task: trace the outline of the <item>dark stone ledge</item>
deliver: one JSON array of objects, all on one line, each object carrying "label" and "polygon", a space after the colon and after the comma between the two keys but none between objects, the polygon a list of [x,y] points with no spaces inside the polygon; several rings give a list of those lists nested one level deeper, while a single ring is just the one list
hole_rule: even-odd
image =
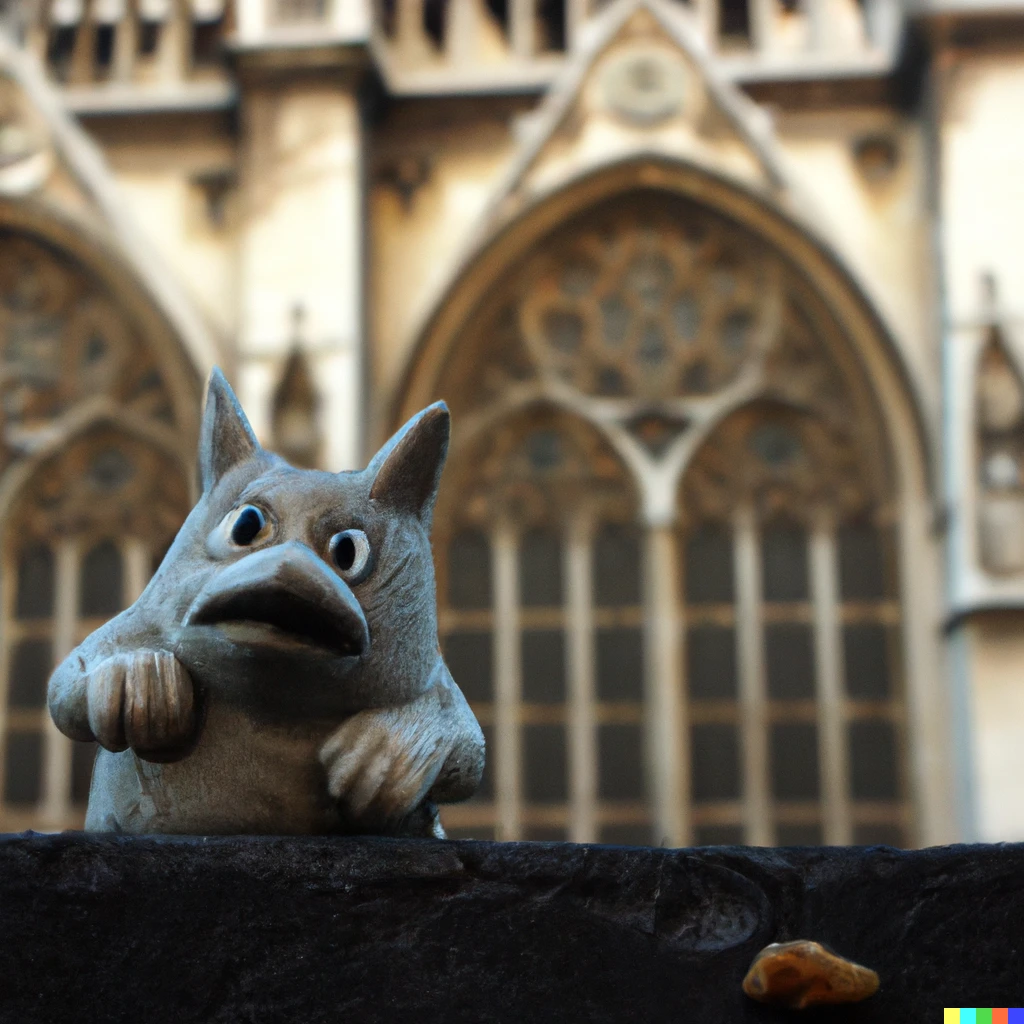
[{"label": "dark stone ledge", "polygon": [[[129,838],[30,835],[0,838],[0,1017],[4,1021],[248,1022],[449,1021],[629,1020],[726,1024],[749,1021],[922,1022],[941,1020],[942,1006],[1024,1005],[1024,845],[963,846],[904,853],[885,848],[656,850],[572,845],[307,838]],[[880,972],[881,991],[861,1005],[800,1013],[763,1008],[741,995],[741,981],[756,952],[768,942],[812,938]]]}]

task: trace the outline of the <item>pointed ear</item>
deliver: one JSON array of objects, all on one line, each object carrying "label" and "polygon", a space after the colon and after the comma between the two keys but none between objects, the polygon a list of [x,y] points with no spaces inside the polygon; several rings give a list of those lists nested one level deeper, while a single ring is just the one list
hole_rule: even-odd
[{"label": "pointed ear", "polygon": [[445,402],[437,402],[414,416],[384,445],[371,461],[367,471],[374,477],[369,497],[398,510],[414,514],[429,530],[434,505],[447,452],[450,434],[450,415]]},{"label": "pointed ear", "polygon": [[205,408],[201,429],[198,456],[198,467],[202,493],[210,491],[226,472],[260,452],[261,448],[233,391],[219,368],[215,366],[209,378]]}]

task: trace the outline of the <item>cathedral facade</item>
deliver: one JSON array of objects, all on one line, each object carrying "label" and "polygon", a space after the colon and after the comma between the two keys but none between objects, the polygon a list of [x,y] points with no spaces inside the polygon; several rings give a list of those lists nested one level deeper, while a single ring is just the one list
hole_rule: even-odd
[{"label": "cathedral facade", "polygon": [[453,836],[669,844],[922,844],[1024,838],[1024,513],[1024,201],[1024,5],[931,0],[42,0],[9,6],[0,48],[0,823],[4,830],[80,827],[93,752],[58,735],[44,712],[47,674],[88,632],[140,594],[191,504],[202,383],[213,364],[225,368],[262,441],[299,465],[352,469],[410,414],[439,398],[451,406],[455,431],[433,533],[445,658],[485,729],[489,764],[479,796],[443,815]]}]

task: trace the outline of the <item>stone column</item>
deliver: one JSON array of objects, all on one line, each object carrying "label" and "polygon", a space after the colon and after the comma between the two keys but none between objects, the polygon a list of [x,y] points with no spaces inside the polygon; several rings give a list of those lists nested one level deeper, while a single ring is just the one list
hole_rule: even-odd
[{"label": "stone column", "polygon": [[359,89],[365,52],[359,47],[326,44],[321,48],[260,48],[241,54],[240,75],[246,149],[241,158],[241,228],[239,236],[239,332],[236,365],[231,368],[240,398],[261,440],[269,440],[271,399],[291,342],[294,310],[303,309],[303,346],[319,392],[320,428],[324,436],[323,468],[335,471],[357,466],[362,462],[364,233],[363,128]]}]

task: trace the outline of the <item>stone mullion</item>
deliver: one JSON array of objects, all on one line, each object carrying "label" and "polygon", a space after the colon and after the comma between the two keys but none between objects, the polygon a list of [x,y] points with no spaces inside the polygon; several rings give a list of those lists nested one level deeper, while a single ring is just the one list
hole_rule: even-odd
[{"label": "stone mullion", "polygon": [[747,507],[737,510],[734,520],[737,609],[737,631],[740,707],[746,838],[749,845],[770,845],[772,841],[771,803],[768,783],[767,700],[763,654],[762,587],[759,538],[753,510]]},{"label": "stone mullion", "polygon": [[596,715],[592,559],[592,525],[589,520],[574,520],[569,526],[564,558],[566,634],[570,813],[569,818],[569,839],[574,842],[594,842],[597,838],[597,768]]},{"label": "stone mullion", "polygon": [[[40,813],[44,826],[52,828],[66,827],[70,807],[72,755],[72,741],[59,732],[50,717],[46,714],[43,732],[43,771]],[[64,539],[59,542],[56,552],[54,627],[52,656],[55,667],[76,647],[78,625],[77,604],[80,567],[80,549],[76,540]]]},{"label": "stone mullion", "polygon": [[522,823],[522,766],[520,713],[522,688],[521,671],[519,595],[518,539],[513,527],[501,523],[491,536],[494,622],[494,661],[496,746],[492,753],[494,766],[497,838],[504,840],[521,839]]},{"label": "stone mullion", "polygon": [[841,623],[837,571],[837,554],[833,525],[824,518],[814,524],[810,542],[811,592],[814,618],[814,636],[821,789],[822,794],[824,841],[830,845],[848,845],[852,840],[848,777],[848,755],[845,726]]},{"label": "stone mullion", "polygon": [[688,790],[688,738],[683,727],[682,689],[678,605],[677,561],[674,530],[669,524],[648,527],[644,536],[644,651],[646,754],[653,803],[655,841],[680,846],[689,834],[688,810],[686,797]]}]

